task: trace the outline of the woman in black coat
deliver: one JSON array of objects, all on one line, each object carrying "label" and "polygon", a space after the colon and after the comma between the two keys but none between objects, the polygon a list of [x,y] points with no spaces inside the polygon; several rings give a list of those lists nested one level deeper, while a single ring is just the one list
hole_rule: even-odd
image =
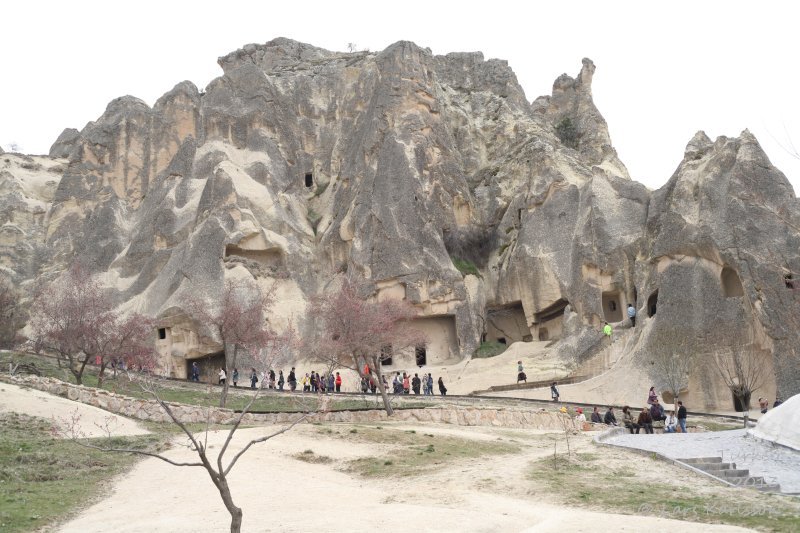
[{"label": "woman in black coat", "polygon": [[438,381],[438,385],[440,392],[442,396],[446,395],[447,390],[444,384],[443,379],[442,377],[439,377]]}]

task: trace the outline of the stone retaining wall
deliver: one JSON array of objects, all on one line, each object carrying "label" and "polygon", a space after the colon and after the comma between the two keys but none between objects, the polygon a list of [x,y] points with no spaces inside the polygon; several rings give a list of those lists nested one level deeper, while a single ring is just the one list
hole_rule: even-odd
[{"label": "stone retaining wall", "polygon": [[[504,408],[466,407],[446,404],[441,406],[413,409],[398,409],[390,419],[394,422],[416,422],[441,423],[465,426],[487,426],[516,428],[564,430],[562,419],[565,415],[554,411],[534,410],[519,408]],[[72,384],[53,378],[30,376],[11,376],[2,374],[0,380],[21,386],[25,386],[97,407],[121,415],[143,420],[161,422],[169,421],[169,417],[156,401],[133,398],[100,389]],[[232,424],[239,415],[232,410],[213,407],[204,407],[167,402],[175,417],[185,423],[201,423],[208,420],[213,424]],[[315,413],[307,418],[308,422],[373,423],[390,420],[384,410],[366,411],[334,411]],[[247,414],[243,418],[243,424],[281,424],[296,420],[302,414],[287,412]]]}]

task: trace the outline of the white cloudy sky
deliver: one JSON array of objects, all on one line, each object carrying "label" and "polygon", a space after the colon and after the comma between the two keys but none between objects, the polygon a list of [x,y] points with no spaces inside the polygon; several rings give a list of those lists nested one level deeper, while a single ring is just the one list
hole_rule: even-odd
[{"label": "white cloudy sky", "polygon": [[790,156],[782,147],[792,142],[800,149],[800,112],[798,108],[798,21],[792,2],[686,1],[659,2],[595,1],[584,2],[436,1],[341,1],[249,2],[229,0],[212,3],[168,1],[111,2],[22,0],[0,6],[0,143],[7,151],[14,142],[25,153],[45,153],[64,127],[81,127],[100,116],[110,99],[129,93],[150,104],[184,78],[202,88],[222,72],[215,59],[250,42],[262,43],[281,35],[332,50],[346,50],[348,42],[377,51],[398,40],[410,40],[439,54],[457,51],[482,51],[486,57],[507,59],[530,100],[550,92],[553,80],[562,73],[578,74],[582,57],[591,57],[597,66],[593,86],[595,102],[607,120],[613,142],[634,178],[656,189],[668,179],[681,159],[684,147],[698,129],[712,136],[736,136],[747,127],[757,136],[773,162],[800,191],[800,158]]}]

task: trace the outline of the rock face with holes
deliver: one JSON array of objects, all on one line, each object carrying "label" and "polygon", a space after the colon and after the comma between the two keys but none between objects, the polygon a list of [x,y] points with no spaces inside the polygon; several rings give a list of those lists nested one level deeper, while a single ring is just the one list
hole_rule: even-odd
[{"label": "rock face with holes", "polygon": [[[665,338],[694,338],[703,351],[720,354],[716,339],[747,330],[756,347],[780,365],[796,358],[797,333],[793,294],[782,289],[784,272],[797,272],[798,204],[790,187],[746,131],[740,138],[710,141],[700,133],[688,144],[686,157],[668,184],[655,193],[631,179],[611,143],[606,123],[592,101],[593,62],[585,58],[578,76],[558,76],[551,95],[529,102],[507,63],[471,52],[438,56],[410,42],[399,42],[378,53],[336,53],[284,38],[248,46],[218,59],[223,73],[202,92],[189,82],[179,83],[151,107],[130,95],[112,101],[98,121],[60,135],[35,179],[15,164],[5,166],[3,266],[22,285],[41,272],[56,273],[78,257],[101,273],[122,307],[150,313],[161,320],[158,343],[168,372],[183,377],[189,360],[219,350],[218,340],[208,336],[183,305],[187,294],[215,302],[226,278],[250,277],[265,286],[274,284],[279,303],[272,321],[279,326],[292,320],[305,335],[314,335],[314,324],[304,318],[309,300],[346,275],[366,281],[365,296],[407,299],[419,308],[418,327],[429,336],[425,364],[451,362],[470,356],[481,341],[553,341],[567,360],[583,361],[604,348],[599,330],[606,320],[619,330],[627,325],[625,308],[630,302],[638,309],[641,327],[632,333],[644,364]],[[38,183],[58,169],[53,186],[37,188],[40,209],[21,197],[29,180]],[[697,395],[697,402],[727,404],[717,379],[710,392]],[[410,368],[419,353],[397,354],[392,367]],[[13,219],[24,235],[11,243]]]},{"label": "rock face with holes", "polygon": [[731,392],[725,387],[705,385],[720,381],[715,359],[737,353],[741,359],[748,382],[759,387],[753,394],[770,398],[798,389],[798,329],[800,317],[796,292],[786,285],[785,276],[800,269],[800,212],[794,191],[784,175],[773,167],[753,136],[746,130],[736,139],[721,137],[713,142],[700,132],[688,143],[683,161],[665,186],[653,193],[648,214],[644,254],[651,260],[637,264],[636,279],[643,311],[651,316],[639,342],[644,354],[657,357],[667,351],[692,351],[700,356],[688,388],[694,392],[692,400],[702,405],[731,405]]}]

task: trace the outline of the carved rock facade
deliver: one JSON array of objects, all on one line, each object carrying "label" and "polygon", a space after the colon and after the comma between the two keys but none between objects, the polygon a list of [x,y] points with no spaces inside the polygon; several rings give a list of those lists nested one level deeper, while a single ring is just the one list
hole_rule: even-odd
[{"label": "carved rock facade", "polygon": [[[305,317],[307,302],[344,274],[367,280],[373,298],[406,298],[419,308],[419,325],[429,336],[427,364],[468,358],[484,338],[509,342],[563,339],[555,347],[578,362],[597,352],[604,320],[626,328],[626,304],[637,307],[636,349],[643,364],[669,339],[692,339],[692,348],[709,356],[731,348],[734,337],[763,352],[773,368],[768,386],[786,395],[798,391],[798,293],[788,287],[784,277],[800,271],[800,210],[792,188],[747,131],[737,139],[694,137],[672,179],[656,192],[632,180],[612,145],[605,122],[591,99],[592,61],[585,59],[578,77],[559,76],[551,94],[529,103],[508,64],[472,52],[438,56],[410,42],[399,42],[380,52],[335,53],[283,38],[261,45],[249,45],[218,60],[224,73],[201,92],[190,82],[181,82],[150,107],[132,96],[115,99],[100,118],[80,130],[65,130],[36,171],[26,170],[21,156],[5,154],[0,170],[1,261],[7,274],[23,284],[41,274],[56,273],[77,256],[104,274],[122,307],[159,316],[164,330],[159,345],[170,373],[185,375],[188,360],[220,349],[181,305],[187,293],[217,300],[226,277],[246,276],[277,287],[276,325],[293,320],[307,336],[315,332]],[[693,401],[710,406],[728,406],[730,398],[708,369],[692,378]],[[414,364],[414,354],[394,358],[400,368]],[[457,267],[471,264],[481,275],[463,274]]]}]

